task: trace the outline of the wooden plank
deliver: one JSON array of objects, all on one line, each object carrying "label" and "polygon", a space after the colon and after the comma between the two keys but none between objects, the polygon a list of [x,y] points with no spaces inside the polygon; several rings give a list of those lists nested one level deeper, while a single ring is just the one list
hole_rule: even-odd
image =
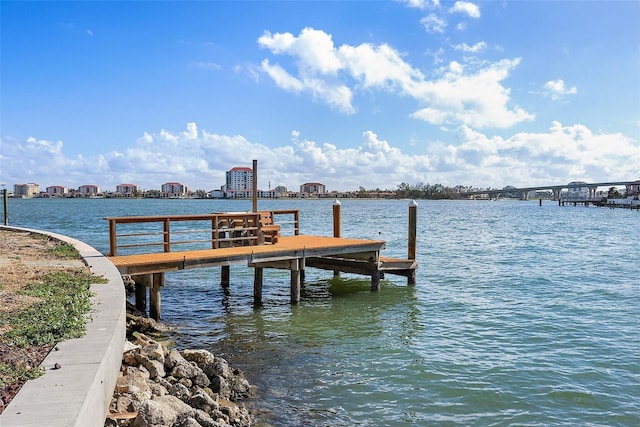
[{"label": "wooden plank", "polygon": [[122,274],[141,274],[213,266],[229,265],[233,263],[245,262],[250,263],[279,261],[287,259],[339,255],[365,259],[373,258],[377,260],[379,256],[379,251],[384,248],[386,242],[375,240],[345,239],[320,236],[282,236],[277,244],[271,245],[245,246],[225,248],[175,252],[117,256],[109,258]]}]

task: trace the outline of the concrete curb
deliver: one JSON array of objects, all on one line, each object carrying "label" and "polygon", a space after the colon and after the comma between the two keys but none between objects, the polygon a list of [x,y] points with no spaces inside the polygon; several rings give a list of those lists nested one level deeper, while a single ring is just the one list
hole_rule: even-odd
[{"label": "concrete curb", "polygon": [[[40,365],[47,369],[44,375],[26,383],[0,416],[0,427],[25,426],[59,427],[66,426],[88,427],[92,426],[103,427],[121,364],[126,332],[126,297],[121,275],[111,262],[94,248],[81,241],[57,234],[31,229],[0,226],[0,229],[40,233],[74,245],[93,274],[107,278],[108,284],[91,284],[91,291],[95,294],[93,310],[83,337],[58,343],[58,351],[52,351]],[[52,369],[57,362],[61,369]]]}]

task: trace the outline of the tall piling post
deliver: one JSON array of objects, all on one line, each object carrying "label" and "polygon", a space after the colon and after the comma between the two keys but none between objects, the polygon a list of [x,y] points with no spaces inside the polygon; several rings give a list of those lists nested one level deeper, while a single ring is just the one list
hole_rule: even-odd
[{"label": "tall piling post", "polygon": [[[333,205],[333,238],[341,238],[341,205],[340,201],[336,199]],[[340,278],[340,270],[334,270],[333,273],[334,278]]]},{"label": "tall piling post", "polygon": [[[408,209],[409,210],[408,215],[409,216],[408,223],[408,259],[412,260],[416,260],[417,236],[417,209],[418,205],[416,201],[412,200],[409,204]],[[411,274],[407,277],[407,281],[408,285],[415,285],[416,280],[415,275],[415,270],[413,270]]]}]

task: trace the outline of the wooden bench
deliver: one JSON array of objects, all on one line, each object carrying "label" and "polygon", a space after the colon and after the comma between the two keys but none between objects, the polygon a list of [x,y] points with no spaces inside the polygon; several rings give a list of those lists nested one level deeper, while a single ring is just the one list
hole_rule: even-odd
[{"label": "wooden bench", "polygon": [[268,211],[262,211],[258,213],[260,217],[259,222],[260,226],[259,227],[260,233],[262,237],[261,241],[265,243],[273,244],[277,243],[280,236],[280,225],[274,224],[272,212]]}]

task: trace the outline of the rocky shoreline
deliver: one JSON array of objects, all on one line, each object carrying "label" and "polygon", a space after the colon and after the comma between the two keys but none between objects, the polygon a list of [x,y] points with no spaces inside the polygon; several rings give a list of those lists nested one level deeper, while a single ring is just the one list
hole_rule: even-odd
[{"label": "rocky shoreline", "polygon": [[255,391],[239,370],[231,368],[225,359],[214,356],[211,352],[202,349],[178,351],[157,335],[162,333],[162,326],[150,319],[129,312],[127,316],[127,340],[123,354],[122,365],[104,427],[248,427],[254,424],[253,416],[240,401],[253,396]]}]

